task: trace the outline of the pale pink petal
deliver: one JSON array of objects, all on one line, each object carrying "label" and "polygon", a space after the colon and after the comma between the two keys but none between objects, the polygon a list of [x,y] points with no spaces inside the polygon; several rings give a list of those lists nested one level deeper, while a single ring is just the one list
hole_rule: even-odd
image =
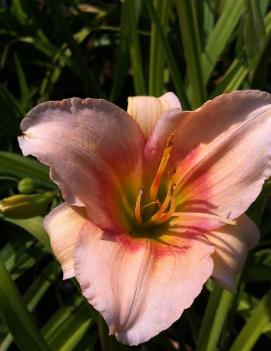
[{"label": "pale pink petal", "polygon": [[154,128],[147,141],[144,151],[144,169],[147,176],[152,177],[157,170],[158,167],[169,137],[174,133],[178,131],[179,126],[181,122],[182,116],[181,110],[179,108],[175,108],[167,111],[159,118]]},{"label": "pale pink petal", "polygon": [[[102,315],[109,325],[110,333],[115,335],[121,342],[131,345],[135,345],[146,341],[168,327],[179,318],[183,311],[190,306],[201,290],[204,283],[212,273],[213,267],[211,256],[213,248],[205,238],[194,240],[193,236],[178,240],[178,233],[170,233],[161,237],[161,241],[132,237],[127,234],[117,235],[103,232],[92,224],[88,222],[81,231],[80,240],[75,253],[75,273],[85,297]],[[171,241],[171,245],[165,244]]]},{"label": "pale pink petal", "polygon": [[264,180],[271,175],[271,94],[257,91],[237,91],[232,93],[223,95],[207,103],[200,108],[193,112],[183,114],[178,133],[175,139],[175,146],[172,163],[179,165],[176,176],[178,185],[179,199],[182,203],[180,209],[191,211],[191,205],[195,209],[208,211],[226,218],[238,218],[255,199],[261,190]]},{"label": "pale pink petal", "polygon": [[65,203],[63,203],[54,209],[45,217],[44,224],[45,229],[49,235],[51,245],[53,252],[60,263],[62,267],[64,279],[70,278],[74,276],[74,250],[78,240],[80,231],[82,227],[86,221],[86,214],[83,208],[70,207]]},{"label": "pale pink petal", "polygon": [[173,93],[169,92],[158,98],[147,96],[143,96],[129,97],[127,110],[129,114],[133,117],[140,126],[145,136],[148,138],[152,132],[158,120],[162,115],[165,112],[171,109],[176,108],[181,109],[181,104],[177,97]]},{"label": "pale pink petal", "polygon": [[215,245],[215,251],[213,255],[214,267],[213,275],[223,287],[233,292],[236,292],[235,279],[245,261],[248,250],[252,249],[258,243],[260,236],[258,229],[254,223],[245,215],[243,215],[238,218],[236,226],[228,225],[225,226],[216,231],[212,232],[207,235],[208,239]]},{"label": "pale pink petal", "polygon": [[116,223],[123,221],[120,208],[127,208],[127,200],[124,195],[128,193],[131,198],[136,197],[138,190],[141,185],[141,174],[144,137],[139,127],[127,113],[116,106],[103,100],[73,98],[59,101],[44,103],[33,109],[22,122],[21,127],[24,135],[18,139],[24,155],[34,155],[42,162],[51,166],[51,176],[61,189],[64,199],[69,205],[86,206],[89,216],[96,224],[106,228],[116,228]]}]

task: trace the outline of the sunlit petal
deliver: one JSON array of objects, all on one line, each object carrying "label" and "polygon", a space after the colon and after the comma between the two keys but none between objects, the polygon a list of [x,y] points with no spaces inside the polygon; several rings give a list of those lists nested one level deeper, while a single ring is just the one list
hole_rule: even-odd
[{"label": "sunlit petal", "polygon": [[109,325],[111,335],[115,334],[121,342],[133,345],[146,341],[161,331],[167,328],[180,317],[184,309],[188,308],[201,290],[204,283],[212,273],[213,263],[210,256],[214,248],[205,240],[195,240],[191,238],[179,241],[186,246],[179,246],[178,238],[170,245],[156,242],[149,239],[130,238],[127,234],[119,235],[104,232],[88,222],[81,231],[79,243],[76,250],[75,259],[75,266],[76,276],[81,286],[84,295],[95,308],[99,310]]},{"label": "sunlit petal", "polygon": [[19,138],[20,146],[25,155],[34,155],[42,162],[51,166],[51,177],[60,187],[65,200],[69,205],[86,206],[89,216],[96,224],[108,228],[113,228],[121,224],[121,213],[119,206],[126,207],[124,188],[128,189],[131,196],[135,196],[141,181],[141,169],[144,141],[143,135],[139,127],[127,113],[111,103],[101,100],[72,98],[61,101],[44,103],[31,110],[21,125],[23,136]]},{"label": "sunlit petal", "polygon": [[218,97],[207,103],[197,110],[191,113],[185,114],[176,137],[174,153],[172,162],[179,165],[176,176],[180,193],[180,201],[191,211],[189,203],[199,210],[216,213],[225,218],[236,218],[246,211],[248,207],[255,199],[261,190],[264,180],[271,175],[271,94],[256,91],[238,91]]},{"label": "sunlit petal", "polygon": [[149,137],[153,130],[158,120],[162,115],[165,112],[171,109],[176,108],[181,109],[181,105],[177,97],[173,93],[169,92],[158,98],[147,96],[137,96],[128,98],[128,105],[127,110],[129,114],[133,117],[140,126],[145,136]]},{"label": "sunlit petal", "polygon": [[128,113],[105,101],[89,99],[83,100],[76,98],[43,104],[32,110],[22,123],[23,135],[20,139],[20,145],[25,155],[32,154],[51,167],[51,177],[60,187],[66,202],[55,209],[46,218],[45,225],[50,237],[53,251],[62,265],[65,279],[75,275],[87,300],[102,314],[112,333],[123,343],[134,345],[145,342],[174,323],[196,298],[206,280],[212,275],[223,287],[235,292],[235,279],[242,267],[249,249],[253,248],[259,240],[259,232],[251,220],[243,214],[258,195],[265,179],[271,175],[271,95],[256,91],[235,91],[208,102],[194,112],[183,112],[175,94],[168,93],[159,98],[141,96],[129,98]]},{"label": "sunlit petal", "polygon": [[83,225],[86,221],[86,213],[83,208],[79,208],[71,207],[64,203],[63,203],[54,209],[45,217],[44,224],[46,230],[49,235],[52,249],[59,262],[61,263],[63,274],[64,279],[70,278],[74,276],[74,249],[77,243],[80,231]]},{"label": "sunlit petal", "polygon": [[243,215],[238,218],[236,226],[228,225],[221,228],[207,235],[208,239],[215,245],[215,251],[213,255],[214,265],[214,270],[212,275],[215,277],[222,286],[233,292],[236,292],[235,279],[243,265],[247,255],[248,250],[252,249],[258,242],[260,237],[258,229],[254,223],[245,215]]},{"label": "sunlit petal", "polygon": [[153,174],[158,167],[160,161],[167,143],[168,139],[172,134],[177,132],[179,128],[181,122],[182,116],[181,110],[177,108],[168,111],[163,114],[158,120],[154,128],[147,141],[144,152],[144,164],[147,177],[153,177]]}]

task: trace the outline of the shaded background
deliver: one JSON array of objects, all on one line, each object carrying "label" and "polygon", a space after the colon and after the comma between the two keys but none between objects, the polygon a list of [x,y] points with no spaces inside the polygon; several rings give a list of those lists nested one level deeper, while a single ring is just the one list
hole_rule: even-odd
[{"label": "shaded background", "polygon": [[238,282],[238,293],[233,296],[210,281],[195,302],[171,328],[144,345],[131,348],[121,345],[107,335],[107,328],[101,318],[82,298],[75,279],[63,282],[59,266],[51,254],[47,236],[42,227],[42,217],[61,200],[60,195],[49,178],[47,168],[31,159],[21,157],[17,142],[20,120],[34,105],[49,99],[60,99],[74,96],[106,98],[126,109],[128,95],[160,95],[167,91],[174,91],[180,99],[184,109],[194,109],[210,98],[231,90],[254,88],[271,91],[270,65],[271,57],[271,22],[270,1],[262,0],[142,0],[108,1],[0,0],[0,199],[20,193],[31,197],[23,203],[24,214],[22,219],[22,208],[15,204],[9,213],[0,214],[0,316],[3,322],[0,326],[0,351],[9,350],[37,351],[42,350],[64,351],[131,350],[157,351],[161,350],[232,351],[271,350],[271,240],[270,195],[271,185],[267,182],[261,195],[248,212],[261,229],[261,242],[250,255]]}]

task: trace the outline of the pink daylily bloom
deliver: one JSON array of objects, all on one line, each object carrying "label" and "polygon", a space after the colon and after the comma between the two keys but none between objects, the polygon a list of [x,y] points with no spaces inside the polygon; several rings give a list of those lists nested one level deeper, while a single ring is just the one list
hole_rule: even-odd
[{"label": "pink daylily bloom", "polygon": [[62,266],[65,278],[76,277],[86,298],[103,316],[113,334],[123,343],[135,345],[146,341],[168,327],[180,317],[184,310],[190,306],[209,277],[213,276],[220,284],[231,291],[235,292],[235,278],[245,260],[248,250],[254,247],[259,239],[259,232],[254,224],[244,213],[260,192],[265,179],[271,175],[271,97],[268,93],[250,90],[234,92],[222,95],[206,103],[195,111],[182,111],[180,103],[174,94],[168,93],[157,99],[153,97],[129,97],[128,113],[109,102],[102,100],[76,98],[44,103],[31,110],[21,124],[23,136],[18,139],[24,155],[34,155],[43,163],[50,166],[51,178],[60,187],[65,202],[53,210],[45,219],[45,227],[50,237],[52,249]]}]

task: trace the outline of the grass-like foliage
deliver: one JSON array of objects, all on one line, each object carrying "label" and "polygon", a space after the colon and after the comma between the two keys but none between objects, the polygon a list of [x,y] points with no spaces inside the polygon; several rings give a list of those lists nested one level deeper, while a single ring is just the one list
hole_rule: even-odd
[{"label": "grass-like foliage", "polygon": [[[254,88],[270,91],[271,31],[270,0],[127,0],[120,1],[46,0],[0,0],[0,199],[19,193],[33,193],[40,196],[27,206],[28,218],[19,218],[12,212],[0,216],[0,351],[22,350],[27,351],[109,351],[130,349],[109,336],[104,322],[83,298],[75,280],[62,281],[60,267],[51,253],[47,235],[42,226],[42,217],[61,200],[59,192],[49,178],[47,169],[33,159],[21,157],[17,142],[20,121],[28,110],[42,101],[60,99],[73,96],[105,98],[126,109],[126,97],[134,95],[160,95],[167,91],[174,91],[181,101],[184,109],[194,109],[210,98],[231,90]],[[234,296],[210,280],[195,302],[172,327],[142,346],[131,348],[135,350],[156,351],[163,350],[228,351],[271,350],[271,235],[270,196],[271,185],[267,181],[261,194],[249,210],[249,216],[260,226],[261,242],[250,254],[238,279],[238,291]]]}]

